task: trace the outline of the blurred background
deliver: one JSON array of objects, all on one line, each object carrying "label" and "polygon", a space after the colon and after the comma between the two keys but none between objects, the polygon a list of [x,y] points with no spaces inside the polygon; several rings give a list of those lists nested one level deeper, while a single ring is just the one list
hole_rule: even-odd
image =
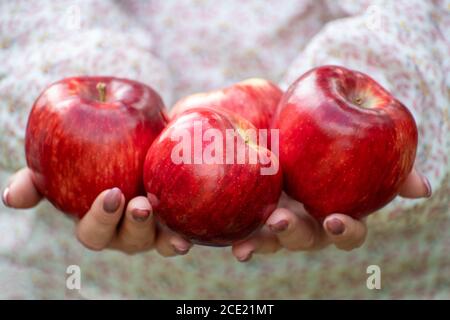
[{"label": "blurred background", "polygon": [[[178,99],[189,94],[220,88],[250,77],[262,77],[277,83],[284,89],[309,68],[325,64],[338,64],[367,73],[387,88],[412,111],[419,127],[419,145],[416,167],[428,177],[434,191],[430,199],[410,200],[398,199],[368,219],[369,235],[363,247],[351,252],[339,251],[332,247],[316,252],[281,252],[266,256],[256,256],[248,263],[237,263],[228,248],[194,247],[187,256],[165,259],[152,252],[131,256],[112,251],[90,252],[75,240],[73,222],[46,202],[31,210],[11,210],[0,204],[0,299],[36,299],[169,298],[295,299],[304,298],[332,299],[337,298],[413,298],[450,299],[450,189],[449,185],[450,29],[450,1],[350,1],[276,0],[222,1],[192,0],[120,1],[106,0],[14,1],[0,0],[0,163],[0,187],[6,187],[8,178],[25,164],[23,140],[27,118],[33,102],[47,85],[64,77],[80,75],[112,75],[134,79],[149,85],[159,91],[168,109]],[[81,272],[81,290],[69,290],[66,286],[68,265],[79,265]],[[366,285],[367,267],[378,265],[381,271],[381,289],[370,290]]]}]

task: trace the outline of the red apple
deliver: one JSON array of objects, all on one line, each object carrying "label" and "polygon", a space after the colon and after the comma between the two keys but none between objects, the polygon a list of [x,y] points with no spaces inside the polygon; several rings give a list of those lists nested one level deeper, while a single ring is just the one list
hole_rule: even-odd
[{"label": "red apple", "polygon": [[272,119],[283,93],[276,85],[265,79],[253,78],[235,84],[226,88],[206,93],[199,93],[184,98],[177,102],[171,111],[171,119],[178,116],[184,112],[191,109],[200,107],[217,108],[222,108],[236,113],[249,121],[259,129],[270,129],[272,123]]},{"label": "red apple", "polygon": [[[155,208],[157,218],[171,229],[198,244],[218,246],[224,246],[246,237],[261,226],[276,207],[282,188],[282,176],[277,157],[269,150],[257,144],[255,137],[249,132],[256,132],[256,128],[249,122],[235,114],[224,110],[216,110],[208,108],[199,108],[188,111],[171,121],[149,149],[144,166],[144,185]],[[265,155],[271,162],[272,172],[264,174],[262,169],[268,167],[261,161],[250,161],[250,152],[262,159]],[[245,161],[239,161],[239,150],[244,150],[246,155]],[[235,142],[227,140],[227,132],[235,133]],[[154,195],[158,201],[154,202]]]},{"label": "red apple", "polygon": [[388,204],[398,193],[400,187],[412,169],[416,152],[418,135],[416,125],[413,117],[406,107],[375,81],[363,73],[336,66],[324,66],[309,71],[292,84],[281,101],[275,126],[280,129],[280,161],[283,172],[286,192],[295,199],[303,203],[306,209],[319,220],[332,213],[342,213],[357,218],[361,218]]},{"label": "red apple", "polygon": [[39,192],[61,211],[81,217],[87,212],[97,195],[108,188],[119,187],[127,200],[143,193],[142,171],[146,153],[152,142],[166,125],[166,117],[162,100],[154,90],[143,84],[130,80],[108,77],[76,77],[61,80],[49,86],[36,100],[29,117],[26,133],[26,156],[28,167],[32,170],[34,182]]}]

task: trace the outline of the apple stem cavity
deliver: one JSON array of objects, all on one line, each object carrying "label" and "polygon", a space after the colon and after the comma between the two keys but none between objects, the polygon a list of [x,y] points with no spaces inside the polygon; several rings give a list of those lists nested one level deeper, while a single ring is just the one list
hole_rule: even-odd
[{"label": "apple stem cavity", "polygon": [[361,97],[357,97],[352,100],[352,102],[353,104],[360,108],[370,108],[370,103],[362,98]]},{"label": "apple stem cavity", "polygon": [[102,82],[99,82],[96,87],[98,91],[99,97],[99,101],[103,103],[106,102],[106,84]]}]

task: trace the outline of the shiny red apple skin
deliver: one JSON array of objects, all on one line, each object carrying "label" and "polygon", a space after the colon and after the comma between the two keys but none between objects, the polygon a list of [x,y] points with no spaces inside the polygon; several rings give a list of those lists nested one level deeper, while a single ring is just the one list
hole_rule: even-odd
[{"label": "shiny red apple skin", "polygon": [[251,122],[257,129],[270,129],[273,121],[273,117],[277,109],[278,104],[283,94],[282,90],[278,86],[267,80],[259,78],[252,78],[237,83],[224,89],[203,93],[194,94],[183,98],[175,104],[170,113],[172,119],[178,116],[184,112],[191,109],[200,107],[219,108],[234,112]]},{"label": "shiny red apple skin", "polygon": [[405,106],[367,75],[338,66],[322,66],[309,71],[292,84],[281,100],[275,126],[280,129],[280,161],[284,176],[285,190],[293,198],[303,203],[306,209],[314,216],[320,220],[333,213],[342,213],[358,219],[364,217],[389,203],[398,193],[400,187],[412,169],[415,158],[418,139],[417,128],[413,117]]},{"label": "shiny red apple skin", "polygon": [[[219,130],[225,136],[225,129],[256,129],[251,123],[233,113],[205,108],[197,108],[189,111],[171,121],[149,149],[144,166],[144,184],[147,192],[156,196],[155,215],[166,226],[197,244],[213,246],[226,246],[246,237],[263,225],[267,218],[276,207],[282,188],[282,178],[281,169],[272,175],[260,175],[261,163],[251,164],[247,162],[243,164],[198,164],[174,163],[171,159],[171,153],[177,141],[172,141],[171,136],[178,136],[183,129],[194,135],[194,123],[202,122],[202,133],[211,128]],[[253,145],[251,141],[245,148],[255,147],[258,153],[266,153],[279,164],[277,157],[266,148]],[[206,148],[208,143],[203,142],[202,148]]]},{"label": "shiny red apple skin", "polygon": [[[36,100],[29,117],[26,132],[26,158],[28,166],[33,171],[33,180],[39,192],[61,211],[82,218],[98,195],[104,190],[115,187],[120,188],[127,200],[144,193],[142,178],[142,171],[146,153],[151,144],[167,123],[163,102],[158,94],[148,86],[131,80],[109,77],[75,77],[63,79],[49,86]],[[100,82],[105,84],[105,100],[101,102],[97,86]]]}]

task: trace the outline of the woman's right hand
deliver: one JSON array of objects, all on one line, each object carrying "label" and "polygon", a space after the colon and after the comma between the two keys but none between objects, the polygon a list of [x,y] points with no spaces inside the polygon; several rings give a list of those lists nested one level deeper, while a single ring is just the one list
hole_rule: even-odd
[{"label": "woman's right hand", "polygon": [[[155,221],[151,204],[146,197],[141,196],[130,200],[126,208],[124,196],[118,187],[102,192],[96,199],[88,212],[76,225],[76,237],[86,248],[97,251],[109,248],[118,250],[130,254],[156,249],[162,256],[167,257],[187,254],[192,245],[189,241],[161,226]],[[28,168],[24,168],[11,177],[8,185],[2,194],[2,200],[7,207],[22,209],[33,207],[39,203],[42,198],[33,183],[31,176],[31,172]]]}]

